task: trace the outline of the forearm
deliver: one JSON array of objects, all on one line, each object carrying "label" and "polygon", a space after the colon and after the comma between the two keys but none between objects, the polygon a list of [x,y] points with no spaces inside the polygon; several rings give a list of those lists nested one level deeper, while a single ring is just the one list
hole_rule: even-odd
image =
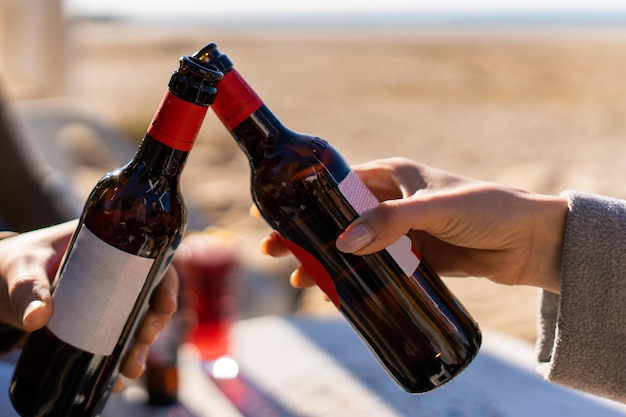
[{"label": "forearm", "polygon": [[544,375],[550,380],[622,402],[626,401],[626,373],[622,372],[626,364],[626,329],[623,324],[626,317],[626,287],[623,280],[626,275],[626,201],[573,192],[563,193],[568,198],[569,208],[564,238],[561,268],[561,296],[544,291],[542,299],[538,353]]}]

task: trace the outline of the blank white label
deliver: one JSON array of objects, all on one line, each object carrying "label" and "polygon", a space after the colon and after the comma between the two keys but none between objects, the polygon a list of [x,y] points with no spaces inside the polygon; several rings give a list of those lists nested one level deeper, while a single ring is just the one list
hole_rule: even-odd
[{"label": "blank white label", "polygon": [[[350,172],[343,181],[338,185],[341,192],[359,215],[371,208],[376,206],[380,203],[354,171]],[[411,276],[415,271],[419,265],[420,261],[412,250],[412,244],[408,236],[403,236],[386,249],[407,276]]]},{"label": "blank white label", "polygon": [[139,294],[143,287],[154,260],[130,254],[120,250],[101,240],[83,225],[72,248],[53,294],[54,313],[47,326],[58,338],[82,350],[99,355],[111,355]]}]

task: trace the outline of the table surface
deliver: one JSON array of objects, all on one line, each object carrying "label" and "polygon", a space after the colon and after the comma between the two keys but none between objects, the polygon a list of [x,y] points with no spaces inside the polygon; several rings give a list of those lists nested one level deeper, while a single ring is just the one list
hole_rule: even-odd
[{"label": "table surface", "polygon": [[[414,395],[405,393],[392,381],[346,322],[341,319],[318,319],[295,317],[264,316],[240,321],[233,329],[233,358],[240,369],[236,378],[214,379],[205,370],[190,347],[181,348],[180,375],[180,404],[170,407],[148,407],[144,405],[145,392],[133,385],[122,394],[112,396],[101,417],[131,416],[136,417],[353,417],[550,417],[626,416],[626,406],[594,397],[546,382],[536,374],[532,345],[485,330],[483,345],[477,357],[463,373],[442,387],[426,394]],[[12,367],[11,360],[0,362],[0,416],[16,417],[10,406],[7,389]]]}]

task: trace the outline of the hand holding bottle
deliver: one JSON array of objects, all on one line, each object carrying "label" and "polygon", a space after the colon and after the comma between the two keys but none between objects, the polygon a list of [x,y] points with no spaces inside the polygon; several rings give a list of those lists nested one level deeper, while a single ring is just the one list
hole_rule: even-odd
[{"label": "hand holding bottle", "polygon": [[[76,227],[76,220],[10,237],[0,240],[0,281],[5,290],[0,292],[0,322],[25,332],[35,331],[45,326],[52,314],[53,307],[49,284],[55,275],[72,234]],[[178,291],[178,277],[174,268],[169,268],[152,295],[152,302],[123,365],[121,371],[127,378],[138,378],[143,372],[146,355],[149,347],[156,339],[161,329],[165,327],[175,310]]]},{"label": "hand holding bottle", "polygon": [[50,282],[54,277],[66,247],[77,224],[73,221],[54,226],[20,234],[15,234],[0,241],[0,279],[7,290],[0,292],[0,322],[26,332],[30,332],[42,328],[50,319],[52,312],[52,306],[50,292]]},{"label": "hand holding bottle", "polygon": [[[104,175],[91,191],[51,289],[55,307],[46,326],[30,334],[16,365],[9,388],[12,404],[21,417],[96,417],[102,409],[128,357],[142,363],[147,352],[144,341],[151,342],[152,337],[159,329],[159,320],[146,315],[159,293],[153,293],[162,279],[184,233],[186,222],[186,208],[180,189],[180,176],[209,106],[217,93],[215,86],[224,74],[193,56],[182,56],[179,61],[179,68],[171,74],[167,89],[135,155],[127,164]],[[142,367],[125,368],[126,374],[139,375]]]},{"label": "hand holding bottle", "polygon": [[413,249],[409,237],[403,236],[382,250],[365,256],[357,256],[339,251],[335,246],[336,239],[361,213],[378,204],[378,200],[354,172],[339,152],[323,139],[291,130],[282,124],[234,67],[229,58],[220,52],[214,44],[209,44],[195,55],[200,59],[213,64],[225,74],[212,109],[247,156],[251,171],[251,196],[266,222],[282,236],[283,240],[345,317],[389,374],[402,388],[411,393],[425,392],[444,384],[464,369],[475,356],[480,345],[481,335],[477,325],[424,259]]},{"label": "hand holding bottle", "polygon": [[[498,283],[508,285],[532,285],[558,293],[560,286],[560,259],[567,206],[566,198],[531,193],[497,184],[475,180],[426,166],[405,158],[390,158],[352,167],[361,179],[383,204],[367,211],[345,229],[335,243],[340,251],[362,255],[380,250],[407,233],[424,257],[441,275],[486,277]],[[275,232],[262,241],[261,250],[269,255],[282,256],[289,252]],[[315,283],[299,266],[291,277],[294,286],[310,286]]]}]

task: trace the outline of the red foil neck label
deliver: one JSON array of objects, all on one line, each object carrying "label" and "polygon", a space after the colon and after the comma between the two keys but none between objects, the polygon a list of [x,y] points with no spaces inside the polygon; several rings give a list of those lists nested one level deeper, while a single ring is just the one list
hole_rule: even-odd
[{"label": "red foil neck label", "polygon": [[232,130],[262,106],[263,102],[243,79],[236,70],[230,70],[219,83],[217,87],[218,91],[214,102],[211,106],[214,112],[222,122],[228,130]]},{"label": "red foil neck label", "polygon": [[149,127],[147,132],[152,138],[172,148],[183,151],[190,152],[202,124],[207,111],[207,107],[196,105],[183,100],[177,97],[168,90],[165,94],[157,111]]},{"label": "red foil neck label", "polygon": [[330,299],[334,303],[336,307],[340,309],[341,305],[338,293],[333,279],[320,261],[304,249],[295,243],[287,239],[283,238],[283,241],[286,246],[301,263],[303,268],[310,276],[314,278],[317,285]]}]

